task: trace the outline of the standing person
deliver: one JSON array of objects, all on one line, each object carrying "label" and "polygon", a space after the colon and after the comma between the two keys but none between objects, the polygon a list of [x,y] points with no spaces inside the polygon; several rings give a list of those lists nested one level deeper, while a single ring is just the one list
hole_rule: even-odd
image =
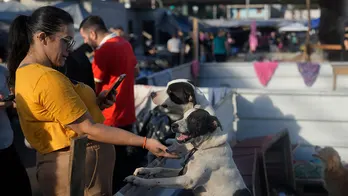
[{"label": "standing person", "polygon": [[214,58],[213,55],[213,43],[214,37],[213,33],[207,33],[205,34],[206,38],[206,56],[207,54],[206,61],[208,62],[212,62]]},{"label": "standing person", "polygon": [[250,26],[249,43],[249,52],[253,53],[256,52],[258,45],[258,41],[257,30],[256,23],[254,20]]},{"label": "standing person", "polygon": [[172,38],[167,41],[167,48],[168,50],[171,54],[171,60],[172,66],[176,66],[180,64],[180,54],[181,42],[176,33],[175,32],[172,36]]},{"label": "standing person", "polygon": [[184,43],[185,57],[185,61],[183,62],[187,63],[192,61],[194,55],[193,44],[193,33],[191,30],[186,37],[184,39]]},{"label": "standing person", "polygon": [[272,31],[274,32],[271,32],[270,36],[268,41],[270,49],[270,52],[278,52],[278,45],[279,45],[277,37],[276,32]]},{"label": "standing person", "polygon": [[[7,97],[10,93],[9,89],[7,85],[8,70],[4,66],[0,65],[0,165],[1,163],[0,172],[2,180],[0,184],[0,189],[2,193],[7,194],[11,193],[11,195],[26,195],[31,196],[32,194],[30,182],[25,168],[22,163],[13,143],[14,136],[10,121],[7,114],[6,110],[14,106],[12,101],[1,101]],[[12,188],[17,187],[19,188]]]},{"label": "standing person", "polygon": [[206,40],[204,32],[200,31],[202,32],[199,32],[199,48],[200,62],[203,63],[206,61]]},{"label": "standing person", "polygon": [[34,11],[31,16],[20,15],[12,22],[9,32],[9,55],[7,63],[10,73],[10,83],[15,86],[16,103],[21,127],[27,141],[37,152],[37,179],[44,196],[68,196],[69,181],[70,140],[79,135],[87,135],[89,140],[86,150],[85,179],[85,195],[112,195],[112,173],[115,157],[114,147],[109,144],[120,145],[142,146],[158,156],[173,157],[165,152],[167,148],[156,140],[141,137],[119,128],[111,127],[101,124],[105,120],[100,110],[112,106],[115,97],[106,97],[105,90],[97,96],[91,88],[85,84],[69,80],[66,76],[51,67],[62,66],[74,44],[74,31],[73,20],[70,14],[63,10],[52,6],[43,6]]},{"label": "standing person", "polygon": [[227,39],[228,45],[230,56],[233,56],[235,54],[234,49],[235,41],[232,36],[231,33],[227,33]]},{"label": "standing person", "polygon": [[184,33],[179,29],[177,32],[177,37],[180,41],[180,57],[179,64],[183,64],[186,61],[185,56],[186,46],[184,37]]},{"label": "standing person", "polygon": [[228,45],[228,43],[225,36],[225,32],[223,30],[219,30],[218,35],[218,36],[214,38],[213,43],[213,51],[215,58],[216,61],[219,62],[225,62],[227,57]]},{"label": "standing person", "polygon": [[129,39],[129,38],[128,34],[125,33],[123,28],[122,26],[119,26],[115,27],[111,27],[110,30],[111,33],[114,33],[121,37],[122,37],[128,41]]},{"label": "standing person", "polygon": [[85,44],[83,44],[71,53],[65,61],[66,73],[65,75],[69,78],[83,83],[89,86],[93,89],[95,89],[94,76],[93,78],[92,66],[90,60],[87,56],[86,53],[92,52],[92,50],[89,45]]},{"label": "standing person", "polygon": [[299,44],[298,39],[296,33],[291,33],[291,44],[292,52],[297,52],[299,47],[298,46]]},{"label": "standing person", "polygon": [[[127,75],[125,79],[118,88],[118,93],[116,97],[117,103],[113,105],[109,108],[104,110],[103,114],[105,118],[104,124],[109,126],[118,127],[131,132],[136,119],[135,114],[134,89],[134,72],[137,61],[129,42],[122,37],[109,33],[103,20],[98,16],[90,16],[83,20],[80,26],[80,32],[85,42],[91,46],[95,51],[95,55],[92,64],[96,88],[96,92],[98,95],[101,91],[109,89],[121,74],[125,74]],[[132,174],[138,165],[138,158],[131,155],[125,146],[116,146],[116,158],[113,181],[114,193],[123,186],[126,184],[123,181],[125,177]]]}]

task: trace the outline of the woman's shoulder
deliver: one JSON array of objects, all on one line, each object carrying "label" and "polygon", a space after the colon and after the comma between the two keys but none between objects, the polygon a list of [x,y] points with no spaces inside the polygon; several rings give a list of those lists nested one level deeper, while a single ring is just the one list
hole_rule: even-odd
[{"label": "woman's shoulder", "polygon": [[30,64],[32,65],[27,65],[17,69],[16,74],[16,86],[30,87],[34,89],[36,89],[40,86],[44,89],[56,87],[58,86],[59,87],[63,86],[67,87],[72,85],[70,81],[65,75],[54,69],[46,66],[43,66],[39,64]]},{"label": "woman's shoulder", "polygon": [[47,74],[59,75],[60,72],[50,67],[46,66],[37,63],[34,63],[30,64],[26,64],[22,65],[18,68],[16,72],[22,74],[20,73],[26,74],[32,76],[41,76]]}]

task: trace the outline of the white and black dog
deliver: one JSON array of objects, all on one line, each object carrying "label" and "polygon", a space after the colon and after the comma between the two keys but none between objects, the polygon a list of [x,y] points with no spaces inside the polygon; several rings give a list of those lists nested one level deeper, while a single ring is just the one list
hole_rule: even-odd
[{"label": "white and black dog", "polygon": [[161,106],[164,108],[164,112],[168,115],[171,120],[174,121],[182,119],[183,115],[187,110],[192,109],[196,105],[200,105],[201,109],[203,109],[210,113],[211,115],[215,115],[215,111],[209,102],[201,91],[193,85],[191,81],[186,79],[177,79],[171,81],[167,84],[166,89],[152,93],[151,96],[154,103]]},{"label": "white and black dog", "polygon": [[[172,124],[172,130],[177,133],[176,139],[178,143],[184,144],[189,151],[185,158],[184,167],[181,169],[175,169],[156,167],[158,168],[140,168],[136,169],[133,176],[128,176],[124,181],[137,185],[149,187],[160,187],[171,188],[188,189],[193,190],[194,195],[209,196],[252,196],[247,188],[237,167],[232,157],[232,151],[230,146],[227,142],[228,137],[226,133],[221,130],[218,119],[214,116],[209,114],[206,110],[197,108],[188,109],[185,113],[183,119],[177,121]],[[143,175],[150,176],[151,179],[140,178]]]},{"label": "white and black dog", "polygon": [[[160,110],[166,114],[170,118],[172,122],[182,119],[186,111],[195,107],[199,107],[205,110],[211,114],[211,115],[215,116],[215,111],[208,100],[204,95],[190,80],[186,79],[176,79],[169,82],[164,90],[151,93],[152,102],[159,106],[160,106]],[[188,151],[181,145],[176,142],[175,139],[168,139],[166,143],[170,145],[169,150],[175,152],[179,152],[183,153]],[[154,157],[149,155],[147,160],[152,161]]]}]

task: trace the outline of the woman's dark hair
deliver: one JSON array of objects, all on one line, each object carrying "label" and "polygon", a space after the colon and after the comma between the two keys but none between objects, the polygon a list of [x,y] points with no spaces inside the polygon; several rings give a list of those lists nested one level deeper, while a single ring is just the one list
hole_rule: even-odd
[{"label": "woman's dark hair", "polygon": [[39,8],[33,12],[31,16],[27,16],[21,15],[15,18],[10,27],[9,34],[8,44],[9,50],[9,54],[7,64],[8,68],[10,72],[10,84],[14,84],[15,80],[15,73],[18,67],[21,62],[26,56],[33,41],[33,35],[37,32],[45,32],[48,36],[54,34],[60,31],[62,25],[66,25],[73,24],[73,19],[69,13],[63,10],[56,7],[50,6],[45,6]]}]

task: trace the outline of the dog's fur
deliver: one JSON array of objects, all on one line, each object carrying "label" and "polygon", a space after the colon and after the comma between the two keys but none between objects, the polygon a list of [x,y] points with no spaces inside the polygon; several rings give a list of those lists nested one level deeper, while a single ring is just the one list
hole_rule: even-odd
[{"label": "dog's fur", "polygon": [[315,149],[316,153],[312,156],[319,158],[322,162],[324,166],[323,170],[323,174],[324,186],[328,192],[330,196],[344,196],[348,195],[348,170],[342,165],[341,160],[341,159],[338,153],[334,148],[330,147],[321,148],[317,146]]},{"label": "dog's fur", "polygon": [[201,91],[193,85],[191,81],[186,79],[177,79],[171,81],[167,84],[166,89],[160,91],[154,92],[151,95],[153,102],[157,105],[162,106],[163,111],[167,114],[172,121],[176,121],[182,119],[183,115],[187,110],[192,109],[195,105],[199,105],[203,109],[210,113],[211,115],[215,115],[215,111],[209,102]]},{"label": "dog's fur", "polygon": [[[227,142],[227,133],[223,132],[219,126],[219,122],[215,116],[210,115],[207,111],[202,109],[193,108],[184,113],[184,118],[172,124],[172,128],[179,136],[176,138],[178,142],[186,146],[189,151],[194,147],[198,150],[188,159],[189,161],[184,169],[183,175],[178,176],[181,169],[158,168],[139,168],[134,172],[134,176],[130,176],[125,179],[127,182],[142,186],[187,189],[192,189],[195,195],[216,196],[252,196],[247,188],[238,169],[233,160],[231,148]],[[139,175],[150,175],[154,179],[147,179],[139,177]]]}]

